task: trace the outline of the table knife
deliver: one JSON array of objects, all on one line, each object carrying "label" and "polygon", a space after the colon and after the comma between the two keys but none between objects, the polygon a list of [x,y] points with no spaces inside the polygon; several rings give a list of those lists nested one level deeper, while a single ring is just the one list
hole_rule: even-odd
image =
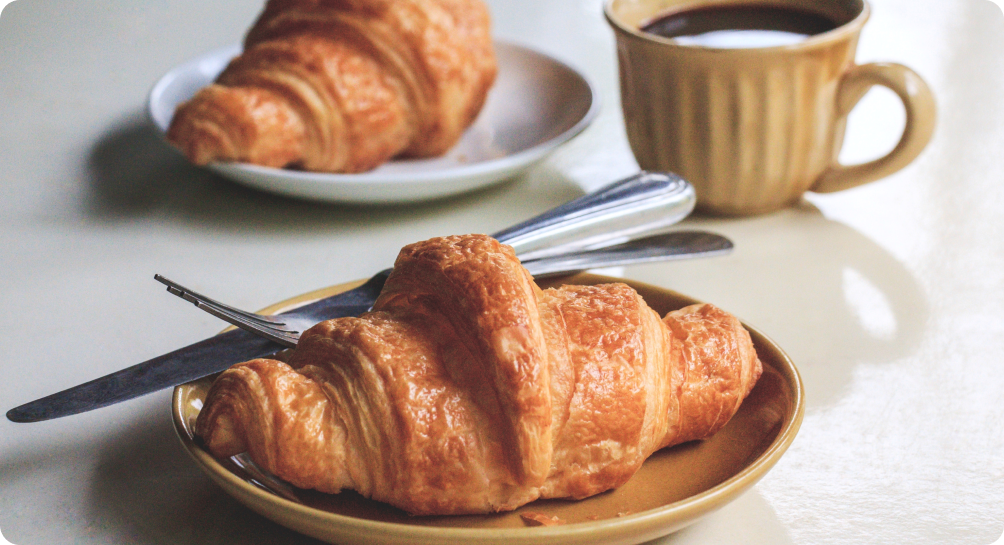
[{"label": "table knife", "polygon": [[[528,262],[582,250],[605,247],[643,236],[663,232],[688,215],[697,201],[691,185],[673,174],[642,172],[560,206],[493,235],[498,240],[514,247],[520,259]],[[36,422],[80,413],[103,407],[197,379],[223,370],[235,363],[275,353],[280,347],[271,341],[238,329],[223,333],[141,363],[23,405],[7,411],[7,418],[14,422]],[[389,269],[379,273],[358,288],[299,307],[295,312],[312,314],[320,320],[362,314],[373,304],[389,273]]]}]

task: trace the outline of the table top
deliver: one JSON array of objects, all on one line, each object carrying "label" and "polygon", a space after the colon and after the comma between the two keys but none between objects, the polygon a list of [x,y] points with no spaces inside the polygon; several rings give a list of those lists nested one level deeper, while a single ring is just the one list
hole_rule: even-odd
[{"label": "table top", "polygon": [[[128,2],[121,0],[23,0],[7,5],[0,18],[0,184],[7,196],[0,201],[0,328],[0,399],[4,410],[204,338],[220,329],[220,323],[163,292],[151,276],[161,273],[240,307],[257,308],[313,289],[365,277],[390,264],[402,244],[443,234],[495,231],[635,171],[620,113],[614,43],[598,0],[490,0],[496,36],[538,49],[581,69],[597,85],[603,112],[584,133],[514,180],[477,192],[431,203],[377,207],[310,203],[250,190],[189,165],[163,143],[146,118],[144,104],[152,83],[173,65],[240,39],[262,6],[259,2]],[[790,354],[805,381],[807,409],[801,430],[785,456],[749,493],[662,543],[993,543],[1004,531],[1004,166],[1004,15],[988,0],[873,0],[873,13],[860,42],[858,62],[893,61],[912,67],[931,84],[940,118],[931,144],[912,165],[877,183],[831,195],[808,195],[798,206],[776,213],[747,219],[689,218],[683,224],[717,231],[733,239],[737,249],[729,257],[629,267],[623,275],[715,303],[763,331]],[[169,420],[169,390],[90,413],[29,425],[0,421],[0,532],[16,545],[60,543],[315,543],[250,512],[216,487],[184,454]],[[850,163],[878,156],[894,146],[905,118],[895,96],[879,88],[869,93],[851,116],[842,158]]]}]

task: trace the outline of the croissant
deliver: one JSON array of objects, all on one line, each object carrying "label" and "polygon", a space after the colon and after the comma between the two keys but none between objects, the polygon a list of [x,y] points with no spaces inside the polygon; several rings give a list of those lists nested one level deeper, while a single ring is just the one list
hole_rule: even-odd
[{"label": "croissant", "polygon": [[727,424],[763,370],[749,335],[735,317],[709,304],[691,306],[659,318],[633,288],[621,283],[540,290],[510,248],[484,235],[468,235],[433,239],[404,247],[372,311],[359,317],[325,321],[304,332],[287,362],[261,358],[234,366],[219,375],[208,393],[194,429],[214,456],[225,457],[246,451],[262,467],[297,486],[333,493],[347,488],[415,514],[470,514],[511,510],[539,498],[584,498],[625,484],[654,450],[709,436]]},{"label": "croissant", "polygon": [[167,138],[194,163],[202,165],[215,161],[239,161],[274,167],[291,167],[328,172],[359,172],[370,170],[395,156],[428,157],[441,155],[454,145],[479,113],[497,72],[490,31],[490,14],[480,0],[270,0],[245,38],[243,53],[232,61],[215,81],[178,108],[168,129]]}]

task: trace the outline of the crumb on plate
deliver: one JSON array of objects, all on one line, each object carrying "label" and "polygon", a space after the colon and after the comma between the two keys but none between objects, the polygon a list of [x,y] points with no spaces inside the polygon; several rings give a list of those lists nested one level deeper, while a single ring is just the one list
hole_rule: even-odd
[{"label": "crumb on plate", "polygon": [[556,516],[551,516],[538,512],[523,512],[520,516],[528,526],[552,526],[565,524],[565,521]]}]

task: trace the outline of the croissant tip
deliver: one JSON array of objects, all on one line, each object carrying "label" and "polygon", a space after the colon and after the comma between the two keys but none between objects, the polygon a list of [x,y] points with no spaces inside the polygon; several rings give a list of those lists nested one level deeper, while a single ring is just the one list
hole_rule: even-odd
[{"label": "croissant tip", "polygon": [[186,156],[190,162],[200,166],[204,166],[216,160],[222,160],[232,159],[226,151],[233,147],[229,142],[229,138],[215,125],[186,114],[182,106],[176,114],[167,132],[166,137],[169,142]]}]

